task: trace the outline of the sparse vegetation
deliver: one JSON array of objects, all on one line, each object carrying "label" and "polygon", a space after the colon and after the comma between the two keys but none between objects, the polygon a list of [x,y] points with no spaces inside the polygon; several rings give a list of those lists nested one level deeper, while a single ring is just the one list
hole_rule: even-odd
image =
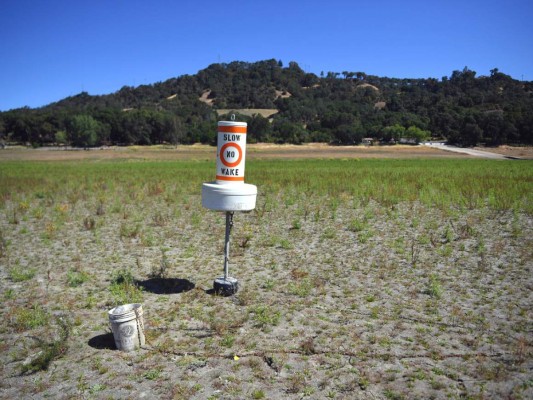
[{"label": "sparse vegetation", "polygon": [[[384,398],[530,398],[533,394],[528,367],[532,361],[529,300],[532,275],[532,170],[529,162],[502,162],[471,160],[249,160],[247,181],[259,185],[258,210],[235,214],[230,253],[230,271],[242,285],[236,297],[212,296],[210,290],[223,265],[224,215],[200,207],[200,183],[212,179],[213,165],[200,158],[195,161],[157,162],[88,161],[75,163],[2,162],[0,178],[0,248],[0,316],[6,323],[0,328],[1,398],[39,397],[104,398],[131,397],[143,392],[176,399],[236,398],[281,399],[369,397]],[[115,305],[143,302],[147,347],[130,354],[114,351],[106,311]],[[85,217],[95,220],[91,230],[84,224]],[[18,223],[11,222],[15,210]]]}]

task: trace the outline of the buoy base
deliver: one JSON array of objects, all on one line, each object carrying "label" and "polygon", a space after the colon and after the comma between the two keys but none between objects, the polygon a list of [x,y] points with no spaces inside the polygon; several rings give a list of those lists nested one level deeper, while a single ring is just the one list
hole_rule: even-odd
[{"label": "buoy base", "polygon": [[209,209],[220,211],[250,211],[254,209],[256,204],[257,191],[257,187],[254,185],[242,183],[243,184],[219,184],[215,182],[210,182],[202,184],[202,206]]},{"label": "buoy base", "polygon": [[219,277],[214,280],[214,292],[219,295],[226,296],[230,296],[237,293],[239,287],[237,278],[229,277],[225,278],[223,277]]}]

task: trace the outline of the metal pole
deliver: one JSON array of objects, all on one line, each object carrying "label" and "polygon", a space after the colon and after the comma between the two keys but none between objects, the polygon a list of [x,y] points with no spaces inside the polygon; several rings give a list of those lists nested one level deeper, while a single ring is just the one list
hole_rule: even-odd
[{"label": "metal pole", "polygon": [[224,260],[224,280],[228,279],[229,273],[229,259],[230,241],[230,237],[231,229],[233,225],[233,212],[228,211],[227,213],[226,211],[226,226],[225,237]]}]

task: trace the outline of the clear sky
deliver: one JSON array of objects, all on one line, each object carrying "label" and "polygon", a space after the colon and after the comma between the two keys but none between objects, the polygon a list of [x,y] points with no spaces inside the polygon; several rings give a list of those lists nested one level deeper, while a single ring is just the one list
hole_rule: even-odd
[{"label": "clear sky", "polygon": [[286,67],[290,61],[296,61],[304,70],[318,74],[325,72],[360,71],[373,75],[403,78],[441,78],[467,66],[479,75],[488,75],[493,67],[517,79],[533,80],[533,0],[407,0],[403,1],[373,0],[362,1],[334,0],[272,0],[268,1],[250,0],[168,0],[0,0],[0,111],[26,106],[38,107],[84,91],[94,94],[112,93],[125,85],[134,86],[153,83],[186,74],[194,74],[213,63],[237,61],[281,60]]}]

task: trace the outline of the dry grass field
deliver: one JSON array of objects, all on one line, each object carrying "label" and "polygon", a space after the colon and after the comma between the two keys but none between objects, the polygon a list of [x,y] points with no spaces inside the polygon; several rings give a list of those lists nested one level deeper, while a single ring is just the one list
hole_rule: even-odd
[{"label": "dry grass field", "polygon": [[[500,161],[480,160],[427,148],[325,148],[318,146],[248,146],[247,182],[259,186],[257,210],[235,214],[230,255],[230,270],[242,287],[233,297],[218,297],[211,292],[213,279],[221,274],[223,262],[224,214],[201,208],[200,183],[213,179],[215,148],[204,146],[150,149],[132,148],[84,151],[16,150],[0,151],[0,318],[0,398],[120,399],[131,398],[194,399],[473,399],[494,398],[527,399],[533,397],[533,167],[530,161]],[[142,302],[145,313],[147,345],[131,354],[115,350],[106,312],[117,304]]]},{"label": "dry grass field", "polygon": [[[216,152],[212,146],[203,145],[181,146],[141,146],[98,148],[88,150],[76,149],[44,148],[32,149],[19,146],[0,151],[0,161],[53,161],[86,160],[179,160],[215,161]],[[357,146],[329,146],[325,144],[313,143],[302,145],[247,144],[247,156],[248,160],[261,159],[332,159],[343,158],[350,159],[359,158],[363,159],[372,158],[412,159],[417,158],[467,158],[468,156],[455,154],[437,149],[424,146],[377,146],[373,147]]]}]

